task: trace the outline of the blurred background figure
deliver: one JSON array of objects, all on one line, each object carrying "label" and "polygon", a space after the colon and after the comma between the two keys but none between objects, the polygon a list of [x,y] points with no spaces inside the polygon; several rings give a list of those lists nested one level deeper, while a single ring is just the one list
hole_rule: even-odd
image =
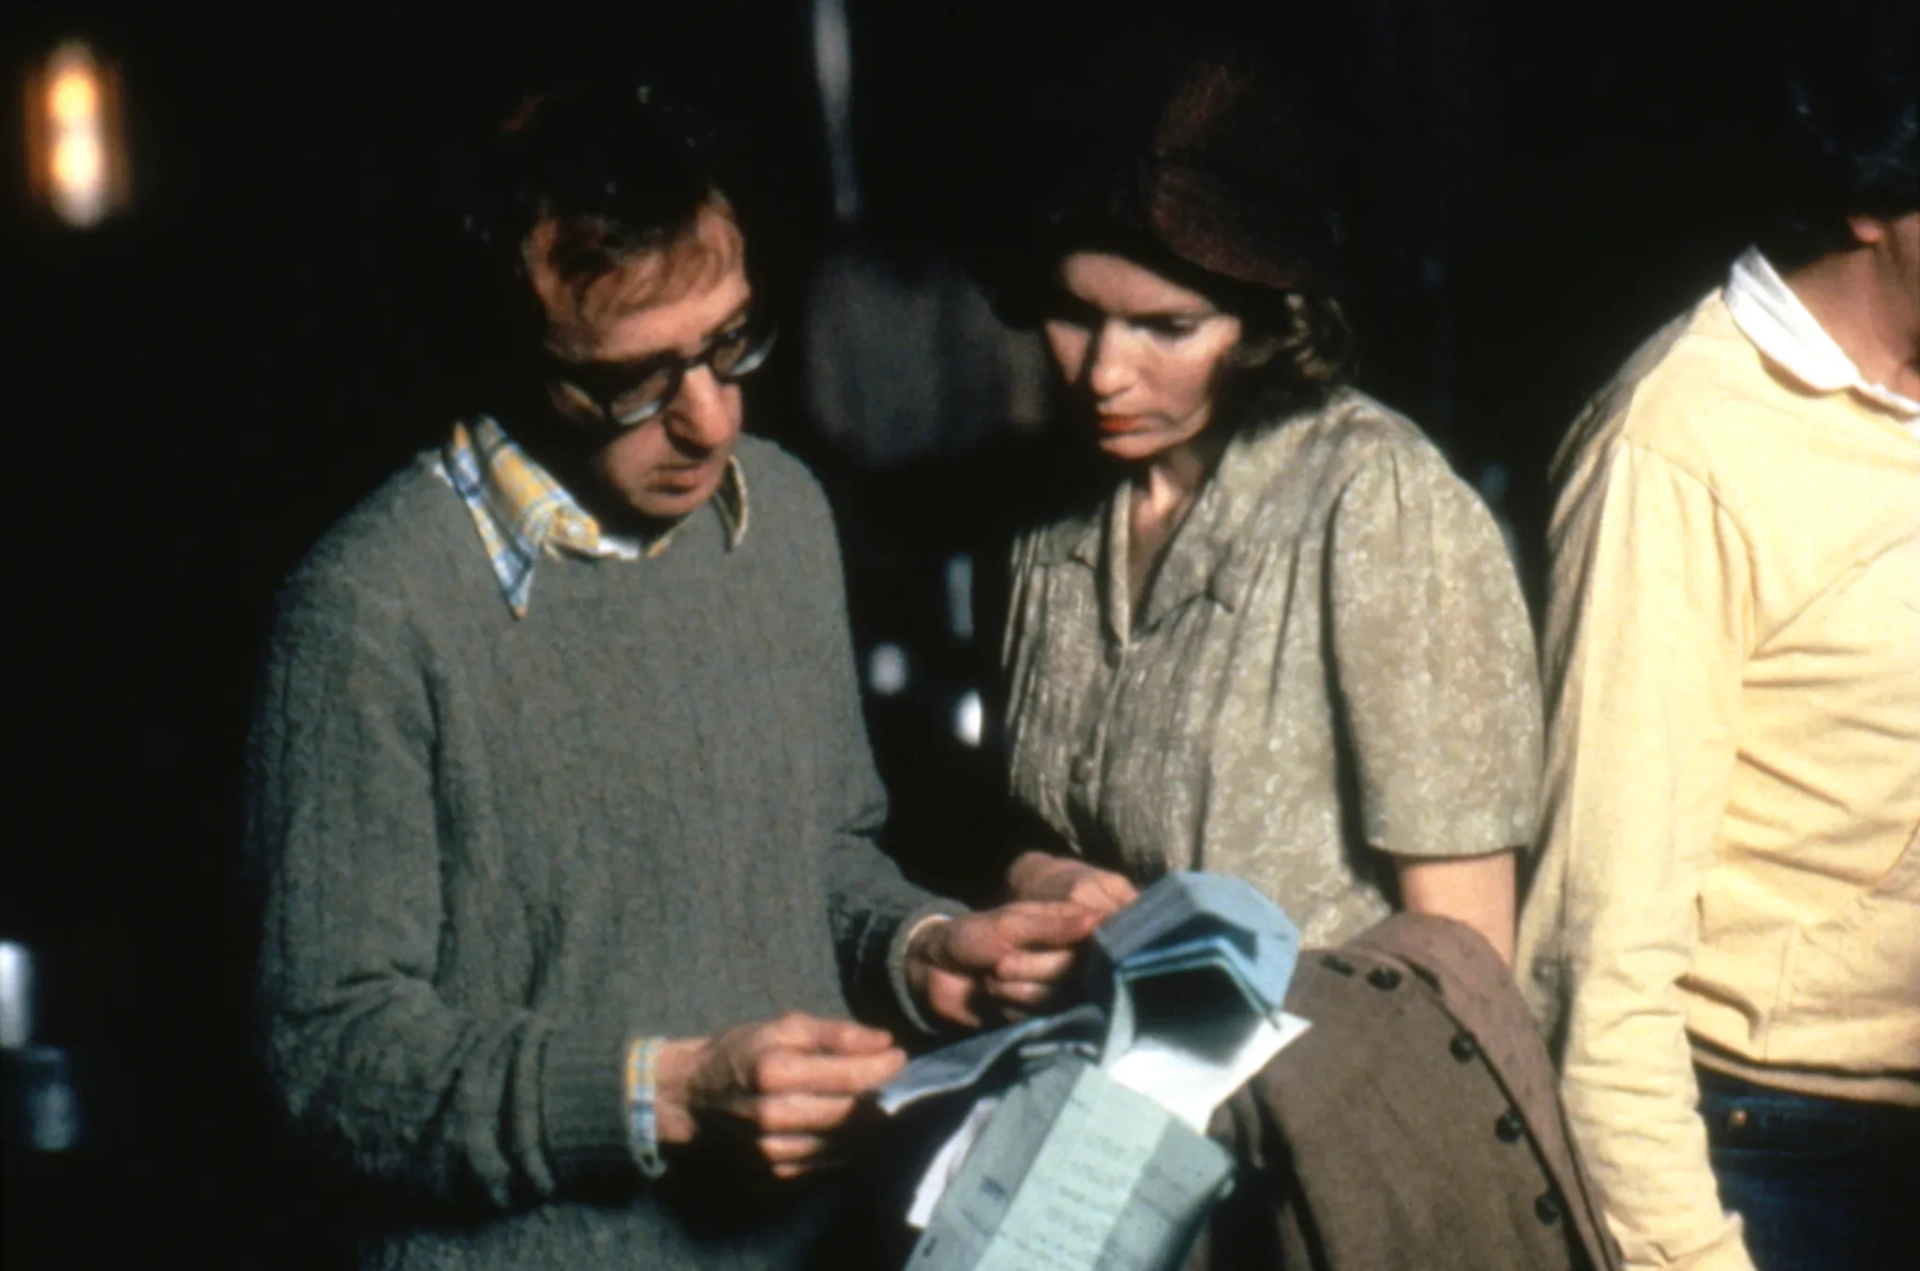
[{"label": "blurred background figure", "polygon": [[898,245],[891,251],[843,242],[820,259],[807,294],[804,339],[807,414],[820,430],[822,443],[845,451],[850,460],[878,472],[926,458],[950,456],[990,442],[998,429],[1031,430],[1040,424],[1045,405],[1042,352],[1032,332],[1015,332],[997,319],[983,291],[951,259]]},{"label": "blurred background figure", "polygon": [[872,227],[866,218],[853,126],[853,55],[846,0],[813,0],[813,50],[832,188],[835,239],[816,263],[805,299],[804,409],[823,441],[862,467],[882,470],[929,456],[949,456],[985,443],[1000,427],[1036,428],[1046,413],[1043,353],[1033,332],[1015,332],[996,318],[983,291],[940,246],[940,225],[919,224],[911,211],[892,210],[892,222]]}]

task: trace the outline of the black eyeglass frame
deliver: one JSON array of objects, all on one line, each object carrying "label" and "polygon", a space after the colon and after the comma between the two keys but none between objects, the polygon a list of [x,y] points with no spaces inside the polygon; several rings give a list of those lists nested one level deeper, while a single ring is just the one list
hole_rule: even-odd
[{"label": "black eyeglass frame", "polygon": [[[779,333],[775,323],[757,324],[750,319],[744,326],[716,337],[700,352],[689,357],[666,352],[638,367],[569,362],[547,347],[542,352],[549,377],[572,388],[588,400],[611,426],[624,429],[636,428],[659,416],[680,392],[687,372],[704,365],[721,384],[737,383],[762,367],[771,353]],[[745,341],[733,363],[724,367],[715,361],[727,352],[736,334]],[[619,401],[642,391],[655,379],[659,381],[638,404],[621,409]]]}]

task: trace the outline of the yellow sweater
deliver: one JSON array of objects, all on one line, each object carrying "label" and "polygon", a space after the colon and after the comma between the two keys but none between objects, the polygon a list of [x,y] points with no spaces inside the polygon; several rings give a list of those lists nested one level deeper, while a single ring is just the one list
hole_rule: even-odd
[{"label": "yellow sweater", "polygon": [[1555,467],[1562,489],[1551,530],[1554,568],[1544,659],[1550,710],[1546,846],[1522,922],[1518,966],[1535,1009],[1562,1041],[1565,1102],[1630,1265],[1750,1269],[1736,1221],[1721,1212],[1696,1109],[1695,1060],[1790,1089],[1920,1104],[1920,439],[1894,414],[1854,391],[1813,392],[1767,359],[1741,331],[1718,290],[1647,344],[1580,418]]}]

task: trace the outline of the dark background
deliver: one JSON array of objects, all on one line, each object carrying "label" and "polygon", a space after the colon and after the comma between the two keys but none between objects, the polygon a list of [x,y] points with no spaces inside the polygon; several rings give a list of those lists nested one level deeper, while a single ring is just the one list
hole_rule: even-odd
[{"label": "dark background", "polygon": [[[9,749],[0,935],[35,948],[43,977],[41,1037],[91,1062],[90,1145],[71,1154],[7,1157],[8,1266],[96,1266],[111,1256],[180,1252],[204,1266],[286,1265],[302,1180],[265,1129],[248,1056],[243,1007],[248,935],[234,884],[242,740],[256,646],[275,582],[321,529],[417,447],[442,438],[461,364],[447,158],[553,67],[583,62],[663,68],[740,118],[754,137],[795,275],[833,236],[803,0],[531,5],[433,14],[408,5],[11,0],[0,25],[0,349]],[[1452,0],[1344,0],[1237,7],[1188,1],[1182,11],[1232,16],[1291,74],[1348,224],[1363,386],[1422,421],[1512,526],[1524,573],[1537,592],[1547,459],[1580,402],[1644,335],[1719,278],[1748,235],[1770,47],[1733,5],[1505,5]],[[967,253],[1027,173],[1059,155],[1060,115],[1117,42],[1167,7],[1142,3],[852,0],[856,125],[873,235],[905,252]],[[843,509],[858,644],[883,629],[943,640],[930,597],[942,556],[992,522],[992,486],[966,458],[876,475],[822,448],[799,413],[791,357],[755,388],[749,423],[814,459]],[[27,204],[19,85],[24,71],[69,35],[84,36],[124,77],[135,195],[131,214],[87,233],[64,229]],[[953,691],[992,662],[990,634],[932,657],[945,671],[933,689],[874,707],[875,741],[908,825],[936,819],[941,773],[978,776],[982,761],[947,731]]]}]

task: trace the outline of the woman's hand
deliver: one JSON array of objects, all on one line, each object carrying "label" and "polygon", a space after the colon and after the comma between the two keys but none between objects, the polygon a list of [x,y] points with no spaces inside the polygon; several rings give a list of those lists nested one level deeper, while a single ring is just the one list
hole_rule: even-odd
[{"label": "woman's hand", "polygon": [[909,940],[906,964],[908,983],[917,999],[933,1016],[970,1028],[983,1025],[982,1008],[1016,1018],[1050,1000],[1084,940],[1098,924],[1101,916],[1075,903],[1026,903],[924,923]]},{"label": "woman's hand", "polygon": [[1015,860],[1008,873],[1008,884],[1016,901],[1070,902],[1104,918],[1126,907],[1138,898],[1138,889],[1123,875],[1070,858],[1041,851],[1028,851]]}]

